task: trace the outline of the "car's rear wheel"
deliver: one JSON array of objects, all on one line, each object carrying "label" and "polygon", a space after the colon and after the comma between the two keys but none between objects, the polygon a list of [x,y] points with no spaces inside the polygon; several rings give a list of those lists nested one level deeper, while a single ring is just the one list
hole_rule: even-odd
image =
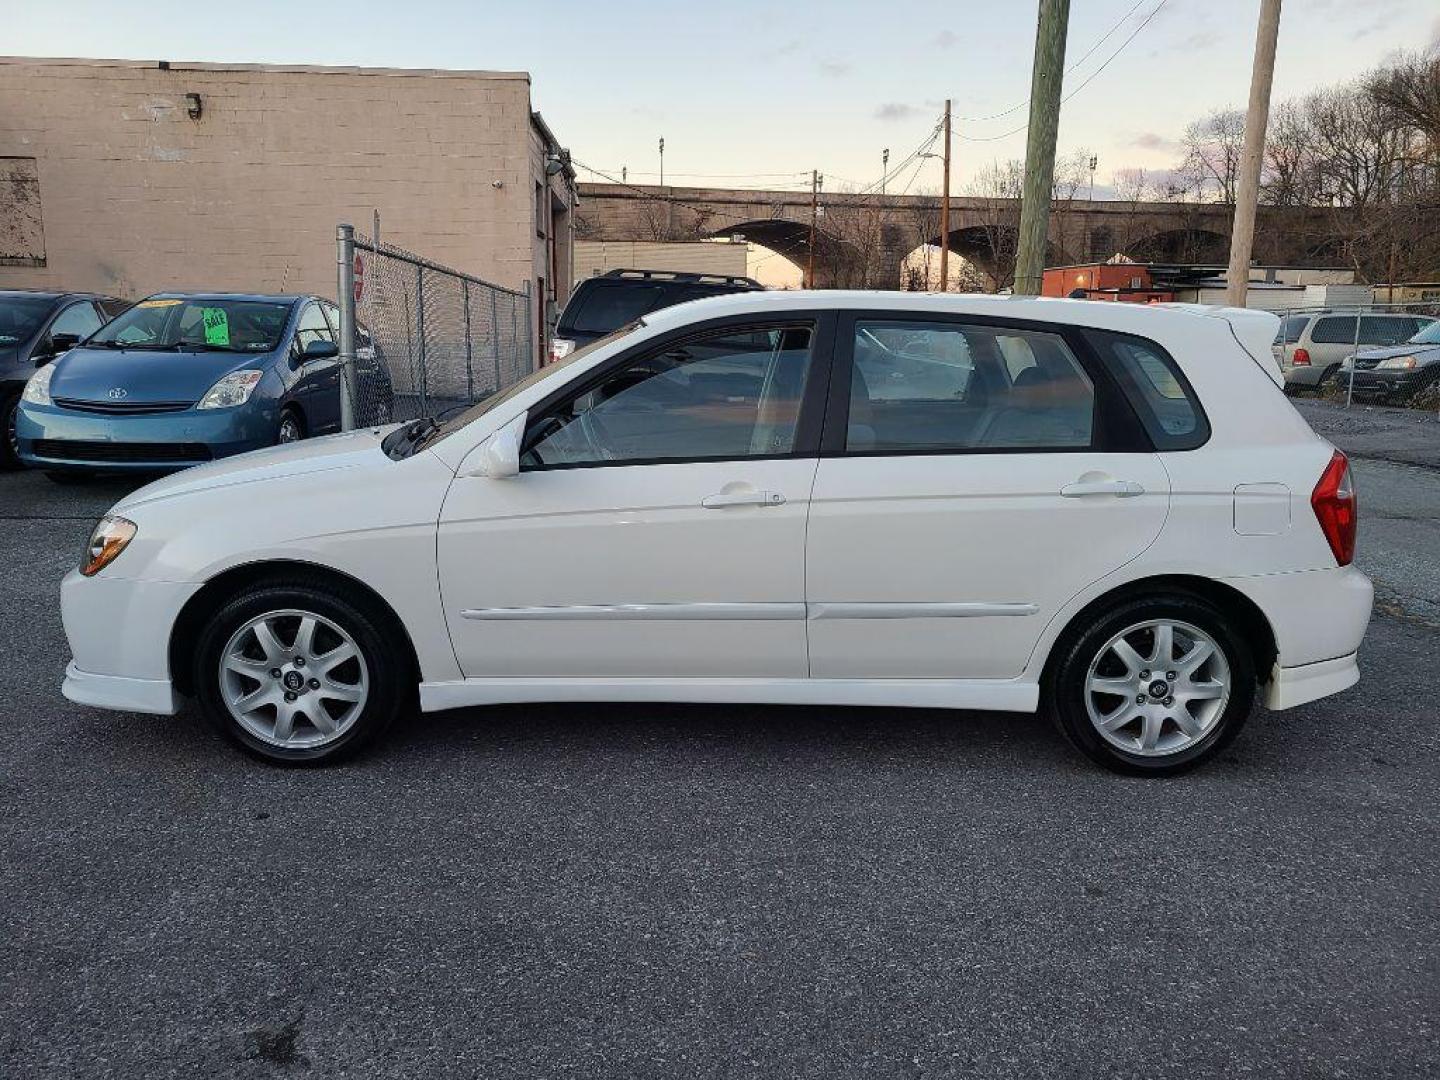
[{"label": "car's rear wheel", "polygon": [[221,731],[248,752],[267,761],[293,766],[335,761],[354,753],[380,735],[408,701],[410,672],[405,656],[396,654],[378,616],[362,598],[340,590],[300,584],[270,583],[246,588],[226,602],[203,629],[195,653],[193,683],[205,714]]},{"label": "car's rear wheel", "polygon": [[20,390],[5,392],[0,392],[0,471],[10,471],[20,468],[22,464],[18,456],[18,439],[16,424]]},{"label": "car's rear wheel", "polygon": [[1221,750],[1239,733],[1253,706],[1256,681],[1253,655],[1245,639],[1218,608],[1200,597],[1178,592],[1133,599],[1105,612],[1068,640],[1049,685],[1050,706],[1062,731],[1085,755],[1112,770],[1133,775],[1164,776],[1189,770]]},{"label": "car's rear wheel", "polygon": [[276,434],[276,445],[298,441],[304,438],[305,431],[303,422],[295,410],[287,408],[282,412]]}]

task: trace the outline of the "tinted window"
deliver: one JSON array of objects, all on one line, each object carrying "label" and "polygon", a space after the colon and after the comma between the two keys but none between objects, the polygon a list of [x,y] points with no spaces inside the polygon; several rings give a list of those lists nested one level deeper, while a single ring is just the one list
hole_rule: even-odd
[{"label": "tinted window", "polygon": [[573,312],[567,309],[564,324],[576,330],[588,333],[607,333],[633,321],[652,309],[658,301],[665,287],[659,284],[639,286],[625,283],[597,281],[581,286],[581,294],[572,305]]},{"label": "tinted window", "polygon": [[103,321],[90,301],[85,301],[70,305],[56,318],[49,331],[51,337],[64,334],[72,334],[82,340],[88,337],[103,325]]},{"label": "tinted window", "polygon": [[1061,338],[1052,334],[946,323],[878,320],[856,323],[846,448],[855,452],[908,452],[980,449],[1069,449],[1090,446],[1094,429],[1095,393],[1089,377]]},{"label": "tinted window", "polygon": [[55,303],[52,298],[20,297],[0,297],[0,346],[8,346],[27,339],[39,329]]},{"label": "tinted window", "polygon": [[1356,331],[1356,316],[1338,317],[1331,316],[1318,319],[1311,333],[1311,342],[1318,344],[1334,344],[1353,343]]},{"label": "tinted window", "polygon": [[649,461],[726,459],[785,454],[794,450],[796,426],[811,354],[813,331],[807,326],[721,332],[684,340],[607,373],[600,382],[538,419],[527,433],[523,462],[528,468]]},{"label": "tinted window", "polygon": [[1086,337],[1102,358],[1129,400],[1156,448],[1162,450],[1192,449],[1203,444],[1210,433],[1203,412],[1172,358],[1159,346],[1145,339],[1100,331],[1086,331]]},{"label": "tinted window", "polygon": [[1378,345],[1387,346],[1406,341],[1414,334],[1414,321],[1408,318],[1386,317],[1362,317],[1360,323],[1360,345]]},{"label": "tinted window", "polygon": [[1286,317],[1282,322],[1275,339],[1275,344],[1294,344],[1299,341],[1311,317],[1306,314]]}]

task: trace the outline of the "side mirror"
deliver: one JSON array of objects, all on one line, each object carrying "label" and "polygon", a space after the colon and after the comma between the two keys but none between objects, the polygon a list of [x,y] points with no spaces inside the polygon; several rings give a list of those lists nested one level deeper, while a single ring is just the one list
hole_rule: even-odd
[{"label": "side mirror", "polygon": [[306,362],[332,358],[338,356],[339,352],[336,342],[321,339],[311,341],[305,348],[301,358]]},{"label": "side mirror", "polygon": [[73,348],[80,342],[80,336],[75,334],[62,333],[51,335],[34,353],[35,359],[56,357]]},{"label": "side mirror", "polygon": [[478,462],[468,473],[472,476],[481,476],[493,479],[503,479],[516,476],[520,470],[520,442],[524,432],[526,415],[522,414],[494,433],[481,444],[477,452]]}]

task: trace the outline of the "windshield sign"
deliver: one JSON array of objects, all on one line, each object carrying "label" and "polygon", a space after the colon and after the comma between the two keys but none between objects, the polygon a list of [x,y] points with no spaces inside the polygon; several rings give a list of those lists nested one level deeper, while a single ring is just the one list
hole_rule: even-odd
[{"label": "windshield sign", "polygon": [[95,334],[87,344],[93,346],[146,350],[187,351],[223,351],[247,353],[267,352],[276,348],[282,337],[291,309],[289,303],[203,298],[162,298],[141,301]]},{"label": "windshield sign", "polygon": [[38,330],[50,309],[54,306],[54,301],[48,298],[24,297],[0,297],[0,347],[13,345],[26,340]]}]

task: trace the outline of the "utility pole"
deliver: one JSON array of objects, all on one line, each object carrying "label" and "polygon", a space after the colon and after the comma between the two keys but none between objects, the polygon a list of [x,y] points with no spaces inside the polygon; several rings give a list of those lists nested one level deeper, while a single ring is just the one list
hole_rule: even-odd
[{"label": "utility pole", "polygon": [[658,145],[659,153],[659,186],[664,186],[664,159],[665,141],[664,137],[660,137]]},{"label": "utility pole", "polygon": [[821,180],[818,170],[812,170],[812,194],[805,285],[807,289],[814,289],[814,274],[816,229],[819,210],[818,197]]},{"label": "utility pole", "polygon": [[886,148],[882,150],[882,168],[881,191],[882,198],[885,195],[888,176],[888,162],[890,154],[890,150]]},{"label": "utility pole", "polygon": [[626,166],[622,166],[622,183],[627,182],[628,176],[628,170]]},{"label": "utility pole", "polygon": [[1040,0],[1034,57],[1018,248],[1013,292],[1018,295],[1039,295],[1042,285],[1063,79],[1069,0]]},{"label": "utility pole", "polygon": [[1098,155],[1091,154],[1088,161],[1088,165],[1090,174],[1089,197],[1089,201],[1093,202],[1093,198],[1095,175],[1098,163]]},{"label": "utility pole", "polygon": [[944,105],[943,128],[944,132],[943,145],[943,172],[941,212],[940,291],[948,291],[948,268],[950,221],[951,153],[951,99],[946,99]]},{"label": "utility pole", "polygon": [[1227,278],[1227,305],[1235,307],[1246,307],[1248,294],[1248,279],[1274,69],[1282,0],[1261,0],[1248,105],[1237,188]]}]

